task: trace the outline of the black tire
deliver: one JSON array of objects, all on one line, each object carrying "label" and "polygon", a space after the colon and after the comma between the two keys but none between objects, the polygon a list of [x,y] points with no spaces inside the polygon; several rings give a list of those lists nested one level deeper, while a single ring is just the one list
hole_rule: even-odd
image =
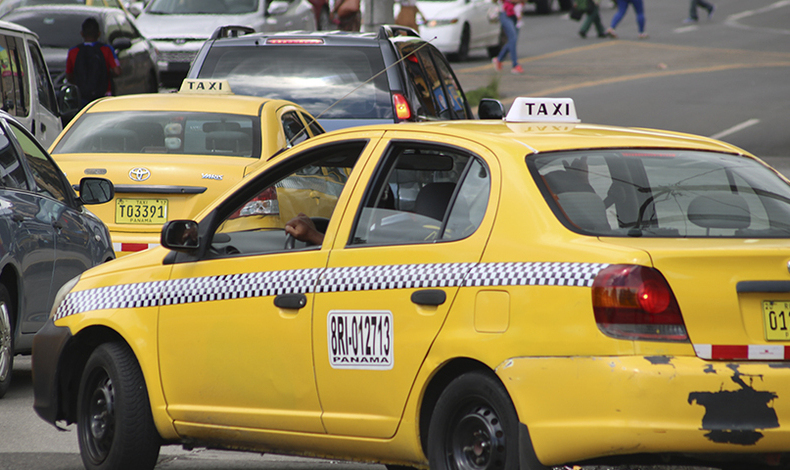
[{"label": "black tire", "polygon": [[13,373],[14,351],[14,326],[13,322],[14,314],[14,310],[11,298],[5,286],[0,285],[0,399],[6,394],[10,386]]},{"label": "black tire", "polygon": [[428,456],[431,470],[519,470],[519,423],[515,408],[508,394],[495,377],[486,372],[471,372],[454,379],[442,393],[431,419],[428,436]]},{"label": "black tire", "polygon": [[156,465],[161,445],[161,440],[155,428],[143,375],[134,354],[126,343],[103,343],[92,353],[86,364],[80,383],[78,398],[78,440],[83,464],[87,470],[151,470]]},{"label": "black tire", "polygon": [[536,14],[547,14],[551,13],[552,9],[553,0],[536,0],[534,1],[536,8]]}]

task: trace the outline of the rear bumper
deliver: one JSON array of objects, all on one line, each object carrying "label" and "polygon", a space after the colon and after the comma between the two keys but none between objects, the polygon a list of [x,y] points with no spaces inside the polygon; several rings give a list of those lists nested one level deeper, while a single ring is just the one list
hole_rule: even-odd
[{"label": "rear bumper", "polygon": [[160,246],[160,232],[152,233],[139,233],[117,232],[111,232],[111,236],[116,256],[120,257],[148,249]]},{"label": "rear bumper", "polygon": [[545,466],[609,456],[639,454],[749,454],[780,453],[790,451],[790,377],[790,362],[712,362],[693,357],[649,356],[606,357],[514,358],[497,367],[497,373],[513,399],[521,422],[528,427],[537,456]]},{"label": "rear bumper", "polygon": [[34,409],[41,418],[52,424],[63,418],[62,414],[64,410],[60,410],[60,391],[58,385],[58,365],[64,349],[72,336],[69,328],[56,326],[50,318],[34,337],[33,341],[32,364],[32,373],[34,389]]}]

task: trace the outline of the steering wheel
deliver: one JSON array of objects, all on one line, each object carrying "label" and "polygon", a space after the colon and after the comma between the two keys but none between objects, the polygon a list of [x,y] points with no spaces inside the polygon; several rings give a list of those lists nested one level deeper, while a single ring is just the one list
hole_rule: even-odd
[{"label": "steering wheel", "polygon": [[[310,218],[318,232],[325,234],[329,223],[329,219],[325,217],[312,217]],[[296,241],[295,237],[286,231],[285,233],[285,237],[284,250],[294,250]]]}]

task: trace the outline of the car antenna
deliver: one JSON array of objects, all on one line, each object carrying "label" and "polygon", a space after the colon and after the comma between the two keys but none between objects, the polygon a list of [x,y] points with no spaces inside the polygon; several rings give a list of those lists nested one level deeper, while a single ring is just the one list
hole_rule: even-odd
[{"label": "car antenna", "polygon": [[[434,36],[432,39],[428,40],[398,60],[394,62],[377,73],[364,82],[360,84],[345,95],[337,100],[308,122],[306,127],[297,132],[292,138],[288,140],[288,146],[292,145],[292,142],[302,134],[309,127],[328,111],[354,93],[359,89],[372,81],[393,67],[399,64],[413,55],[432,41],[438,37]],[[270,159],[279,154],[281,152],[277,152],[268,159]]]}]

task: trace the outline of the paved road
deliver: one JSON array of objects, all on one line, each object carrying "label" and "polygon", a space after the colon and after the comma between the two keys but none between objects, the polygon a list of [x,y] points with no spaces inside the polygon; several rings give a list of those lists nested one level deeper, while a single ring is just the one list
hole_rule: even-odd
[{"label": "paved road", "polygon": [[[549,16],[527,16],[518,47],[526,75],[496,74],[485,57],[453,65],[466,90],[488,85],[496,76],[506,105],[516,96],[571,96],[583,122],[663,128],[717,137],[751,151],[790,175],[790,122],[786,102],[790,92],[790,0],[712,0],[718,7],[713,19],[692,26],[680,23],[687,14],[688,0],[646,0],[648,40],[638,40],[633,11],[629,11],[618,29],[620,40],[580,39],[576,33],[579,25],[560,13]],[[29,358],[23,358],[16,364],[13,388],[0,403],[0,470],[81,470],[74,427],[61,433],[38,418],[32,410],[32,387]],[[383,470],[382,466],[349,464],[340,462],[200,450],[188,452],[170,446],[163,451],[158,469],[214,469],[219,470],[262,469],[303,470],[322,469],[343,470]],[[606,22],[613,16],[613,9],[602,10]]]}]

